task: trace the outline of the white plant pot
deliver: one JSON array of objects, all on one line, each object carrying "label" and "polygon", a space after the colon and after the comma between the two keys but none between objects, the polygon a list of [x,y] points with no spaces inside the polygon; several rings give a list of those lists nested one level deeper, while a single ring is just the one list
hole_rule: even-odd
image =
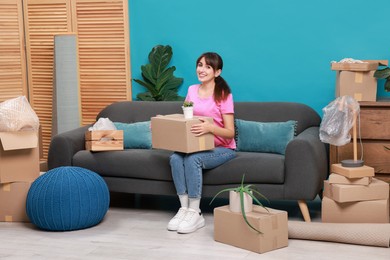
[{"label": "white plant pot", "polygon": [[[235,212],[241,213],[241,208],[240,195],[241,194],[234,191],[229,191],[229,207],[230,211]],[[244,211],[247,212],[251,212],[253,208],[253,200],[251,196],[245,193],[244,194]]]},{"label": "white plant pot", "polygon": [[192,119],[193,117],[193,107],[186,107],[182,106],[184,117],[186,119]]}]

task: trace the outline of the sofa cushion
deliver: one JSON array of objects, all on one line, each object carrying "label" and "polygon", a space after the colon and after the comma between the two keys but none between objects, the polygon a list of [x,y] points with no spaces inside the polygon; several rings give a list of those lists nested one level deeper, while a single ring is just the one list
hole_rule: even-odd
[{"label": "sofa cushion", "polygon": [[[96,172],[104,177],[123,177],[164,181],[172,181],[171,170],[169,162],[169,158],[172,153],[171,151],[152,149],[128,149],[123,151],[114,151],[93,153],[85,150],[77,152],[73,158],[73,165],[86,168]],[[204,170],[203,181],[205,185],[233,184],[241,182],[242,176],[245,172],[245,179],[247,183],[273,183],[280,184],[284,182],[284,156],[279,154],[263,153],[237,152],[237,156],[233,159],[218,167],[208,170]]]},{"label": "sofa cushion", "polygon": [[171,151],[152,149],[127,149],[122,151],[92,152],[83,150],[76,153],[73,158],[73,165],[89,169],[96,172],[102,176],[117,177],[123,177],[144,179],[172,181],[170,164],[169,163],[169,157],[172,153]]},{"label": "sofa cushion", "polygon": [[256,152],[266,152],[273,153],[284,154],[288,143],[294,138],[297,122],[293,120],[288,121],[284,122],[259,122],[236,119],[235,121],[236,131],[237,151]]},{"label": "sofa cushion", "polygon": [[118,130],[123,130],[124,134],[124,149],[150,149],[152,146],[151,138],[150,121],[146,121],[144,122],[128,123],[114,122],[114,124]]}]

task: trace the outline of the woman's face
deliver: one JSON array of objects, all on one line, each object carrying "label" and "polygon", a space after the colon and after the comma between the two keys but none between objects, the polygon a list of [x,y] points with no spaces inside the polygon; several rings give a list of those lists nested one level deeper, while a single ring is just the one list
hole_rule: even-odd
[{"label": "woman's face", "polygon": [[206,64],[206,62],[205,57],[202,57],[197,65],[196,72],[197,72],[198,80],[202,83],[210,82],[215,80],[215,77],[218,77],[220,74],[221,70],[214,71],[214,70],[211,66]]}]

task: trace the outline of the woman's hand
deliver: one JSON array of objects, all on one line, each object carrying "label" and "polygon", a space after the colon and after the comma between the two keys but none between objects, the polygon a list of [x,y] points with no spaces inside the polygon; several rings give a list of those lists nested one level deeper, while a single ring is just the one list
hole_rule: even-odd
[{"label": "woman's hand", "polygon": [[191,132],[195,134],[195,136],[200,136],[209,133],[213,133],[215,127],[213,123],[211,123],[207,120],[203,118],[199,118],[199,119],[201,122],[202,123],[192,125],[191,128]]}]

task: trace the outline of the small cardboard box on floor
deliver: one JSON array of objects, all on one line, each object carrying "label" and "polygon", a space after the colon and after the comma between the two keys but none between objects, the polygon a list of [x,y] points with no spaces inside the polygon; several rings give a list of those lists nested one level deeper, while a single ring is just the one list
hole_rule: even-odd
[{"label": "small cardboard box on floor", "polygon": [[123,130],[95,130],[93,131],[88,131],[85,133],[85,137],[86,143],[85,141],[86,150],[94,151],[109,151],[122,150],[124,149],[123,136]]},{"label": "small cardboard box on floor", "polygon": [[40,172],[38,137],[38,131],[19,131],[17,132],[0,132],[0,183],[7,183],[19,181],[34,181],[39,176]]},{"label": "small cardboard box on floor", "polygon": [[[152,139],[152,147],[156,149],[162,149],[186,153],[190,153],[207,150],[210,150],[214,148],[214,136],[211,134],[207,134],[197,137],[192,133],[190,131],[192,125],[200,123],[199,117],[195,116],[191,119],[185,119],[183,114],[172,114],[170,115],[151,117]],[[208,117],[203,117],[211,123],[213,123],[213,119]]]},{"label": "small cardboard box on floor", "polygon": [[347,95],[352,97],[358,101],[376,101],[377,91],[377,79],[373,76],[379,65],[386,65],[387,67],[388,61],[386,60],[366,60],[365,63],[332,63],[331,69],[336,71],[336,97]]},{"label": "small cardboard box on floor", "polygon": [[30,222],[27,216],[26,211],[26,200],[29,189],[31,185],[31,182],[14,182],[10,183],[0,184],[0,222]]},{"label": "small cardboard box on floor", "polygon": [[263,234],[260,234],[250,228],[245,222],[241,213],[236,213],[229,210],[229,206],[223,206],[214,209],[214,238],[216,241],[259,253],[263,253],[280,248],[288,246],[288,219],[287,212],[279,210],[268,208],[269,212],[260,206],[253,205],[253,211],[248,213],[247,214],[247,219],[256,229],[260,230]]}]

